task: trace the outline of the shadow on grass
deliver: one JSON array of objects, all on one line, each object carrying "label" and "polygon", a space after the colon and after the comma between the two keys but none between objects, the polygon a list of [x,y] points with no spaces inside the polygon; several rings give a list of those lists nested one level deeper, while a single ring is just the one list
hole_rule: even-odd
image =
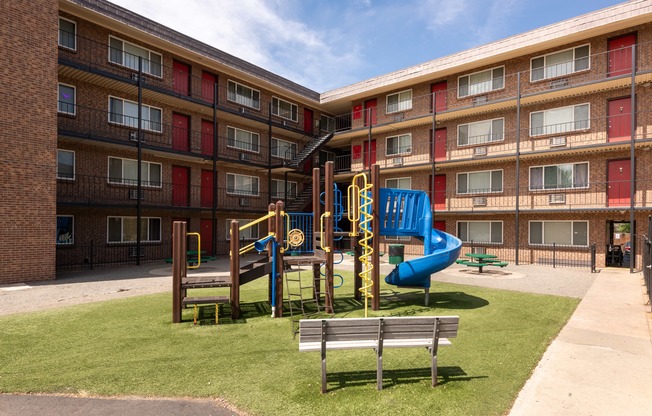
[{"label": "shadow on grass", "polygon": [[485,299],[462,292],[434,292],[430,293],[429,307],[423,306],[424,300],[424,292],[420,290],[407,292],[397,292],[392,290],[386,291],[381,294],[381,309],[390,309],[399,307],[403,308],[412,306],[413,308],[419,306],[416,310],[418,312],[424,312],[433,309],[475,309],[487,306],[490,303]]},{"label": "shadow on grass", "polygon": [[[371,384],[376,384],[376,371],[347,371],[345,372],[332,372],[327,374],[327,386],[329,391],[350,387]],[[383,370],[383,389],[399,384],[409,384],[420,383],[426,381],[430,384],[431,372],[429,368],[423,368],[421,369],[413,369]],[[469,376],[458,366],[450,366],[446,367],[438,367],[437,386],[444,385],[450,382],[466,381],[470,381],[474,379],[487,378],[487,376]]]}]

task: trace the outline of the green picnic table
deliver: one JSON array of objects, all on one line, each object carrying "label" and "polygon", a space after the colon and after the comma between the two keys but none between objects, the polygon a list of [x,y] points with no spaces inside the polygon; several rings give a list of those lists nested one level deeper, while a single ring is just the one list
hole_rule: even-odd
[{"label": "green picnic table", "polygon": [[483,273],[483,268],[487,266],[505,267],[509,263],[498,260],[497,256],[492,254],[472,253],[466,253],[465,256],[470,258],[470,260],[465,260],[461,259],[456,261],[457,264],[464,265],[470,267],[475,267],[478,269],[479,273]]}]

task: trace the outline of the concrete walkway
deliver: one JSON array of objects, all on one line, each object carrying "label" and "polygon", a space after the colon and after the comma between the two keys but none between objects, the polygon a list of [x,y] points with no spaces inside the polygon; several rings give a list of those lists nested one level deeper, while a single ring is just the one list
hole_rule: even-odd
[{"label": "concrete walkway", "polygon": [[652,342],[650,328],[650,315],[644,306],[641,274],[630,274],[624,269],[604,269],[599,274],[565,327],[547,350],[532,376],[519,395],[511,411],[510,416],[566,415],[581,416],[616,415],[652,415]]}]

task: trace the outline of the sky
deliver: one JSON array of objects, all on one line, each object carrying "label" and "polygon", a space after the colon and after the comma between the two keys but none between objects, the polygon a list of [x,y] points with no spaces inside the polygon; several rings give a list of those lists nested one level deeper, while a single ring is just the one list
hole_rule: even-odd
[{"label": "sky", "polygon": [[116,4],[320,93],[342,87],[422,63],[623,2],[618,0],[337,0],[109,0]]}]

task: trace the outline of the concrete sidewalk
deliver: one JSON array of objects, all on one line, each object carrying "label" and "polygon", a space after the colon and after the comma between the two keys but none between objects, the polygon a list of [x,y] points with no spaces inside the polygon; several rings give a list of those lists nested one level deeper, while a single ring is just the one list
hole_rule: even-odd
[{"label": "concrete sidewalk", "polygon": [[569,321],[547,350],[534,372],[519,395],[511,411],[510,416],[565,415],[583,416],[610,415],[652,415],[652,343],[650,325],[650,315],[644,306],[641,274],[631,274],[625,269],[605,269],[600,272]]}]

